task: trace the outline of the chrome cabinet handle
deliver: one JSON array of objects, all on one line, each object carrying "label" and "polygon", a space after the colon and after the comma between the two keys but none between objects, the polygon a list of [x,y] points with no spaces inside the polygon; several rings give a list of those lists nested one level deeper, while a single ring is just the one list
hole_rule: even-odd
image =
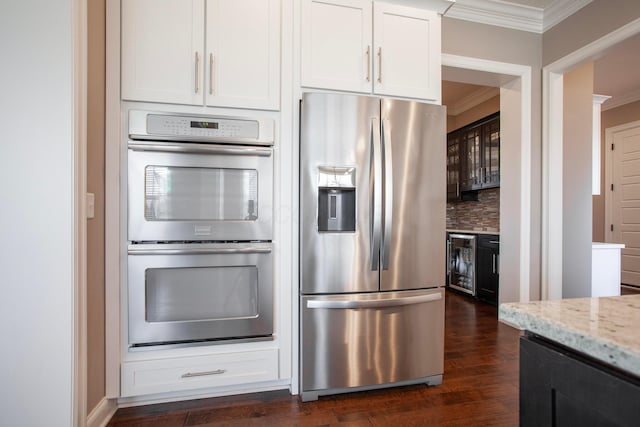
[{"label": "chrome cabinet handle", "polygon": [[210,62],[209,66],[210,70],[209,89],[209,95],[213,95],[214,75],[214,58],[213,53],[210,53]]},{"label": "chrome cabinet handle", "polygon": [[446,261],[447,263],[447,274],[450,274],[451,272],[451,243],[448,239],[447,241]]},{"label": "chrome cabinet handle", "polygon": [[188,372],[182,375],[181,377],[183,378],[187,378],[205,376],[224,374],[227,371],[223,369],[220,369],[216,370],[209,371],[195,372]]},{"label": "chrome cabinet handle", "polygon": [[459,197],[460,195],[460,186],[459,182],[460,181],[456,182],[456,197]]},{"label": "chrome cabinet handle", "polygon": [[418,304],[423,303],[437,301],[442,299],[441,293],[434,293],[432,294],[398,298],[386,299],[356,300],[311,300],[307,301],[307,308],[316,309],[344,309],[367,308],[379,308]]},{"label": "chrome cabinet handle", "polygon": [[378,82],[381,83],[382,81],[381,77],[382,73],[381,71],[382,63],[382,56],[381,47],[379,47],[378,52],[378,64]]},{"label": "chrome cabinet handle", "polygon": [[496,255],[494,254],[492,254],[492,260],[493,266],[492,268],[494,269],[492,271],[495,275],[496,271]]},{"label": "chrome cabinet handle", "polygon": [[199,55],[199,54],[196,50],[195,55],[195,93],[197,94],[199,91],[199,60],[200,62]]},{"label": "chrome cabinet handle", "polygon": [[381,240],[382,190],[381,185],[382,173],[381,150],[381,145],[379,129],[380,129],[378,118],[372,118],[371,123],[370,169],[370,186],[369,190],[370,212],[370,262],[372,271],[377,271],[379,267],[379,256]]},{"label": "chrome cabinet handle", "polygon": [[382,268],[387,271],[389,267],[390,249],[390,245],[392,238],[392,231],[393,191],[392,156],[392,144],[390,131],[390,127],[388,119],[382,119],[382,133],[383,137],[381,146],[382,156],[384,160],[384,184],[383,188],[384,210],[384,222],[382,234]]},{"label": "chrome cabinet handle", "polygon": [[370,81],[371,65],[371,51],[370,53],[371,46],[369,45],[368,44],[366,52],[367,58],[367,74],[366,79],[368,83]]},{"label": "chrome cabinet handle", "polygon": [[494,244],[499,244],[499,241],[497,240],[490,240],[489,243]]}]

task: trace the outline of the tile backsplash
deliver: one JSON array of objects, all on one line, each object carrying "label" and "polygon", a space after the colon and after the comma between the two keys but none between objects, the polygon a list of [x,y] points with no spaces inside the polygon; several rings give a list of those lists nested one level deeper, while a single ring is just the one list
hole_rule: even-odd
[{"label": "tile backsplash", "polygon": [[499,224],[500,188],[486,189],[478,192],[478,201],[452,202],[447,203],[446,221],[447,229],[470,230],[499,231]]}]

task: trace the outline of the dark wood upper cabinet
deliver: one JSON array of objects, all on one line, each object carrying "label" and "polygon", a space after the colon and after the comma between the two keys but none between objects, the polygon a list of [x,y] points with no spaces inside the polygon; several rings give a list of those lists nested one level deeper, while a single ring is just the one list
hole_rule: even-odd
[{"label": "dark wood upper cabinet", "polygon": [[500,187],[500,113],[498,112],[457,130],[450,132],[447,136],[447,201],[461,200],[466,192],[496,187]]}]

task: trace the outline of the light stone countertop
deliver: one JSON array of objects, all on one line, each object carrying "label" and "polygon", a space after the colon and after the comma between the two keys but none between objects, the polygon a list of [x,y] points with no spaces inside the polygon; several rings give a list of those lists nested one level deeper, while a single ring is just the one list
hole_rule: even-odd
[{"label": "light stone countertop", "polygon": [[529,331],[640,377],[640,295],[626,295],[626,296],[591,298],[581,298],[523,303],[504,303],[499,306],[499,320],[510,325]]}]

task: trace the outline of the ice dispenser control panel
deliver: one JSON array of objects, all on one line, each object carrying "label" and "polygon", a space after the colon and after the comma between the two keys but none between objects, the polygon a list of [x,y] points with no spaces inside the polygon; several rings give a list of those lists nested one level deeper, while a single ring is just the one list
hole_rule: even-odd
[{"label": "ice dispenser control panel", "polygon": [[318,184],[318,232],[355,232],[356,206],[355,167],[320,166],[318,171],[319,175]]}]

